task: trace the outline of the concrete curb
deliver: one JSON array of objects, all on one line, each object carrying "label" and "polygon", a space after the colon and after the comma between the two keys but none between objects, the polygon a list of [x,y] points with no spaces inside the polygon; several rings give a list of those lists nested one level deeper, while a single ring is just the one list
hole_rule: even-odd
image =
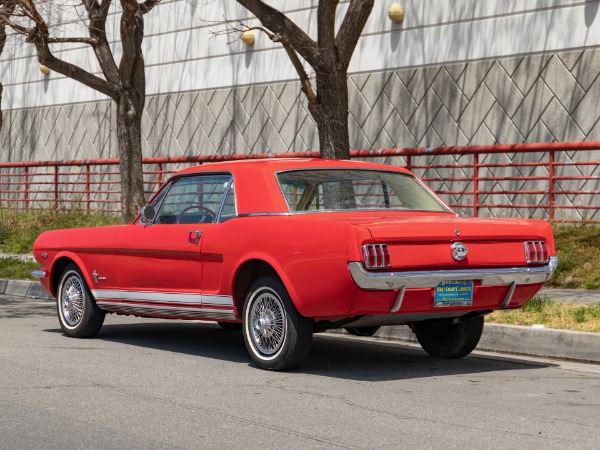
[{"label": "concrete curb", "polygon": [[[567,359],[600,363],[600,333],[593,333],[544,328],[536,328],[513,325],[503,325],[487,323],[477,349],[498,352]],[[43,290],[40,283],[35,281],[14,280],[0,279],[0,294],[36,299],[45,299],[52,300],[52,297]],[[406,326],[386,326],[380,328],[375,337],[392,341],[416,343],[416,338],[410,329]],[[345,330],[333,330],[329,332],[345,334]]]},{"label": "concrete curb", "polygon": [[37,299],[54,299],[45,291],[44,291],[40,283],[35,281],[18,280],[0,279],[0,294]]},{"label": "concrete curb", "polygon": [[[525,326],[486,323],[477,349],[505,353],[521,354],[533,356],[550,357],[600,363],[600,333],[594,333],[546,328],[536,328]],[[374,336],[387,340],[417,343],[414,333],[406,326],[389,326],[381,328]]]}]

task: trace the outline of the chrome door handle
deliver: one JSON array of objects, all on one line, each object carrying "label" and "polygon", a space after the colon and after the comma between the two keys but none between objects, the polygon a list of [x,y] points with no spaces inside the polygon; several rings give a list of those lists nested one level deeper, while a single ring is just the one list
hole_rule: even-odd
[{"label": "chrome door handle", "polygon": [[199,241],[203,233],[203,230],[190,230],[188,231],[189,235],[189,240],[194,243],[197,244]]}]

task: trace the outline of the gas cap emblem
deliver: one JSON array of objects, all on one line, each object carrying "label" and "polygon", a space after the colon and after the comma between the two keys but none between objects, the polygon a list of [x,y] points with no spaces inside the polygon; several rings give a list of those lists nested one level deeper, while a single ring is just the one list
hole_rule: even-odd
[{"label": "gas cap emblem", "polygon": [[460,261],[465,259],[467,255],[468,251],[467,247],[461,242],[456,242],[451,245],[452,253],[453,258],[457,261]]}]

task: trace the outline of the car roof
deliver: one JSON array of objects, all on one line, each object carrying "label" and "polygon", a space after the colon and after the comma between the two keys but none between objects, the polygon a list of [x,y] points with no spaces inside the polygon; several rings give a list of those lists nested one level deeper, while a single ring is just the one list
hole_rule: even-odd
[{"label": "car roof", "polygon": [[394,171],[409,173],[406,169],[397,166],[361,161],[355,161],[335,159],[315,158],[271,158],[267,159],[253,159],[208,163],[180,170],[177,174],[185,174],[199,172],[212,172],[219,171],[234,172],[243,171],[250,169],[254,171],[261,170],[272,173],[285,170],[329,168],[344,169],[362,169]]},{"label": "car roof", "polygon": [[289,213],[289,209],[280,188],[275,175],[278,172],[290,170],[339,169],[356,169],[394,171],[404,173],[411,173],[404,169],[399,167],[368,162],[314,158],[273,158],[271,159],[256,159],[209,163],[184,169],[176,173],[170,180],[194,174],[228,172],[234,176],[234,182],[238,214],[255,213]]}]

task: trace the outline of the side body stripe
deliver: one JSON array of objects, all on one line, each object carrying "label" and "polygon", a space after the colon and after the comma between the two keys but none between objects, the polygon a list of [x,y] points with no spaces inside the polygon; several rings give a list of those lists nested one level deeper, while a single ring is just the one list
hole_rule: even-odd
[{"label": "side body stripe", "polygon": [[236,320],[232,296],[208,295],[197,293],[180,293],[149,291],[112,290],[95,289],[92,293],[98,306],[105,311],[126,314],[132,314],[144,316],[187,319]]}]

